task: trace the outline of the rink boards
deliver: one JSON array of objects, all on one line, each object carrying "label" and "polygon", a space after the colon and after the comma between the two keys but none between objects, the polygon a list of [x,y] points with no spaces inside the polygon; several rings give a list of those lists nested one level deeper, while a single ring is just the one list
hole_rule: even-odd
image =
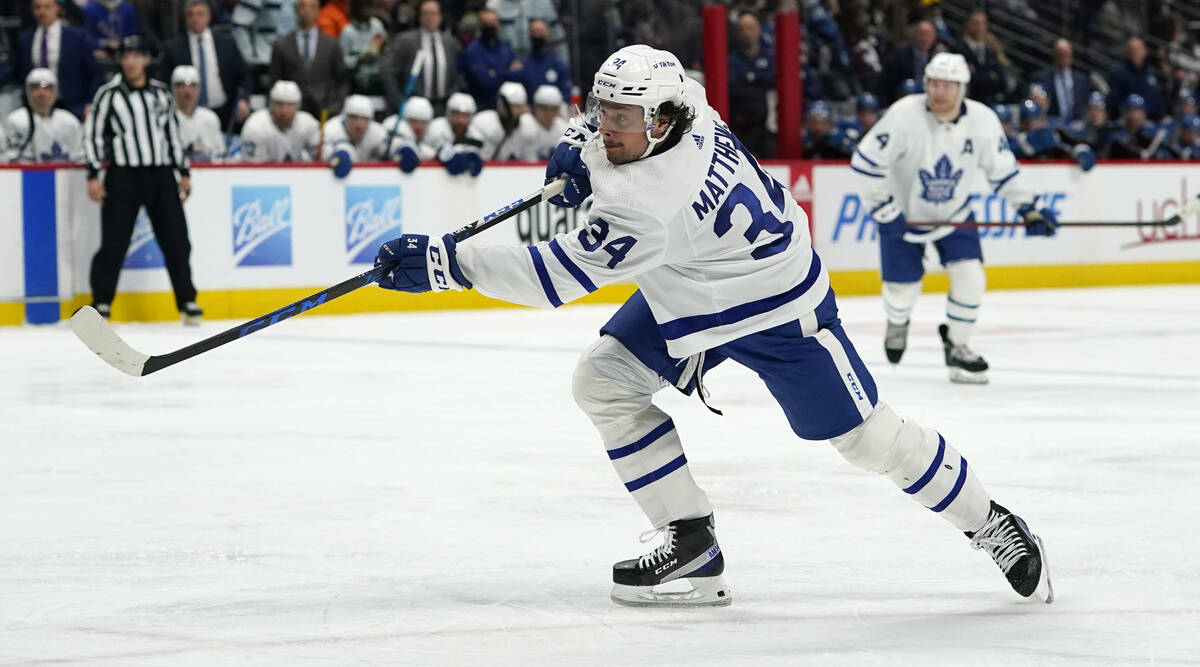
[{"label": "rink boards", "polygon": [[[453,176],[433,165],[405,175],[390,166],[357,166],[347,179],[338,181],[324,165],[260,168],[199,166],[192,171],[193,196],[185,204],[192,247],[192,267],[201,305],[210,318],[249,318],[368,269],[380,242],[403,233],[443,234],[533,191],[543,180],[541,166],[488,166],[479,177]],[[82,169],[7,169],[0,173],[0,324],[53,321],[89,301],[88,267],[99,242],[99,206],[87,199]],[[1026,238],[1020,228],[984,230],[984,248],[990,287],[1045,287],[1200,282],[1200,215],[1172,228],[1137,227],[1065,230],[1054,239]],[[1031,185],[1064,220],[1153,220],[1167,217],[1200,188],[1200,166],[1169,163],[1100,165],[1086,175],[1071,164],[1027,165],[1021,170]],[[876,231],[856,191],[858,181],[845,164],[773,162],[768,170],[788,185],[809,214],[814,240],[840,294],[870,294],[879,289]],[[119,284],[114,320],[153,320],[177,318],[162,258],[144,213],[139,216]],[[323,313],[490,306],[499,304],[473,292],[444,295],[401,295],[367,287],[322,307]],[[578,226],[583,214],[543,205],[474,239],[471,243],[526,244],[544,241]],[[1017,212],[979,183],[973,183],[972,205],[979,221],[1015,220]],[[588,301],[622,301],[634,288],[628,284],[601,288]],[[945,290],[945,281],[931,262],[927,290]]]}]

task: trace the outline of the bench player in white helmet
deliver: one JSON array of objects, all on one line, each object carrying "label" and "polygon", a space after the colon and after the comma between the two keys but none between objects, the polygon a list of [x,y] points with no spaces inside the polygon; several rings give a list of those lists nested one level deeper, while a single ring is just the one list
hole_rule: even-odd
[{"label": "bench player in white helmet", "polygon": [[1027,188],[998,116],[987,106],[965,97],[971,71],[960,54],[940,53],[931,58],[924,72],[925,93],[909,95],[895,102],[863,138],[851,159],[851,169],[858,174],[864,201],[879,230],[883,297],[888,324],[884,347],[890,363],[898,363],[905,351],[910,314],[922,288],[923,258],[927,244],[933,244],[949,276],[950,286],[946,307],[947,323],[938,326],[951,381],[978,384],[987,383],[987,362],[967,346],[980,309],[986,283],[978,230],[973,228],[907,226],[907,221],[974,221],[970,195],[973,188],[983,186],[1010,201],[1025,223],[1027,235],[1053,236],[1058,223],[1054,211],[1038,207],[1035,195]]},{"label": "bench player in white helmet", "polygon": [[366,96],[356,94],[346,97],[341,113],[326,121],[324,128],[324,144],[322,153],[328,160],[335,176],[342,179],[349,174],[355,162],[389,160],[388,145],[389,136],[381,124],[374,120],[374,107]]},{"label": "bench player in white helmet", "polygon": [[[557,307],[610,283],[635,281],[641,290],[619,309],[578,362],[573,383],[574,400],[593,422],[618,475],[664,543],[643,556],[614,564],[612,599],[628,605],[725,605],[732,599],[723,579],[724,555],[716,539],[712,505],[691,474],[673,419],[651,402],[655,392],[670,386],[703,395],[702,371],[728,358],[751,369],[764,381],[799,438],[827,441],[854,466],[885,475],[908,495],[948,521],[992,557],[1018,594],[1052,599],[1043,547],[1021,519],[994,502],[950,441],[932,429],[902,418],[878,400],[875,384],[841,326],[828,273],[811,246],[806,216],[784,186],[768,175],[707,102],[703,87],[687,78],[676,56],[638,44],[613,53],[596,73],[584,122],[573,127],[553,156],[546,174],[574,181],[555,202],[571,206],[591,197],[585,226],[531,247],[490,247],[412,234],[382,244],[376,262],[391,269],[379,286],[409,292],[476,289],[484,295],[526,305]],[[676,579],[689,585],[686,591],[665,590]]]},{"label": "bench player in white helmet", "polygon": [[543,161],[548,159],[558,144],[568,124],[562,113],[564,103],[562,94],[558,87],[546,84],[538,87],[534,94],[532,112],[521,116],[516,131],[511,139],[516,159],[524,161]]},{"label": "bench player in white helmet", "polygon": [[501,85],[497,94],[497,108],[493,110],[484,110],[474,116],[467,131],[468,138],[481,142],[480,154],[484,161],[510,161],[519,159],[516,143],[512,141],[522,117],[528,113],[528,97],[523,85],[510,81]]},{"label": "bench player in white helmet", "polygon": [[27,104],[9,113],[0,128],[0,161],[23,162],[79,162],[83,155],[82,128],[75,116],[66,110],[54,108],[58,83],[53,71],[46,68],[36,68],[31,70],[26,79]]},{"label": "bench player in white helmet", "polygon": [[406,146],[412,149],[419,161],[431,161],[437,156],[437,149],[428,142],[430,126],[434,119],[433,106],[426,97],[413,96],[403,103],[403,119],[394,114],[385,119],[381,124],[388,134],[391,147],[390,152],[395,155]]},{"label": "bench player in white helmet", "polygon": [[218,161],[224,158],[226,151],[225,139],[221,131],[219,118],[212,110],[198,105],[198,87],[200,80],[199,69],[190,65],[179,65],[174,68],[171,77],[172,90],[176,105],[176,117],[178,122],[180,139],[189,160],[195,162],[205,162]]},{"label": "bench player in white helmet", "polygon": [[473,97],[463,92],[455,92],[448,98],[446,106],[446,115],[435,118],[431,121],[426,134],[425,142],[437,151],[455,144],[466,138],[471,121],[477,111],[477,106]]},{"label": "bench player in white helmet", "polygon": [[299,109],[302,94],[296,82],[280,80],[273,85],[268,95],[268,108],[252,112],[242,129],[240,159],[246,162],[277,162],[308,161],[315,158],[320,140],[320,124],[311,114]]}]

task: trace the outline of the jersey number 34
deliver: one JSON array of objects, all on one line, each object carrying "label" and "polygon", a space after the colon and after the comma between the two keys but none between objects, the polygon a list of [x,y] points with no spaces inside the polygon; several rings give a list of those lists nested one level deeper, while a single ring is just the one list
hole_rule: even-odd
[{"label": "jersey number 34", "polygon": [[[738,183],[730,192],[717,213],[714,223],[714,231],[718,237],[722,237],[732,229],[731,219],[737,207],[744,206],[750,216],[751,221],[743,235],[749,243],[754,244],[762,233],[781,235],[779,237],[753,250],[751,255],[756,261],[783,252],[791,242],[795,224],[790,221],[781,221],[774,213],[764,210],[762,203],[749,187],[743,183]],[[736,145],[757,173],[775,208],[782,214],[786,205],[786,195],[781,184],[761,169],[758,163],[739,140]]]}]

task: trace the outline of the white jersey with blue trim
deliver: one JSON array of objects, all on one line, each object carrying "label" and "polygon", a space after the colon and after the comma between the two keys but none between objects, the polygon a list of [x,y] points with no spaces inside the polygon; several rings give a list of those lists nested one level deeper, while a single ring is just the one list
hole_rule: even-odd
[{"label": "white jersey with blue trim", "polygon": [[[1033,203],[1034,197],[1024,186],[1017,162],[998,118],[987,106],[973,100],[964,100],[959,117],[953,122],[938,120],[928,108],[926,94],[913,94],[898,100],[861,140],[851,160],[851,169],[860,176],[860,189],[868,212],[873,212],[890,202],[899,207],[909,221],[965,221],[972,213],[970,195],[973,190],[993,191],[1017,205]],[[914,229],[904,236],[906,240],[924,242],[952,233],[954,227],[943,227],[929,233]]]},{"label": "white jersey with blue trim", "polygon": [[320,124],[311,114],[301,110],[297,110],[290,126],[284,130],[280,130],[273,120],[269,109],[259,109],[251,114],[244,125],[241,135],[241,148],[238,159],[247,162],[281,162],[308,161],[315,158],[319,142]]},{"label": "white jersey with blue trim", "polygon": [[369,121],[367,128],[361,140],[357,144],[350,141],[342,115],[337,115],[327,121],[324,127],[324,141],[322,153],[326,159],[330,159],[337,150],[345,150],[350,153],[353,162],[384,161],[388,159],[389,134],[380,123],[373,120]]},{"label": "white jersey with blue trim", "polygon": [[219,161],[225,157],[226,147],[224,136],[221,131],[219,119],[213,110],[197,106],[191,115],[185,114],[177,106],[175,111],[179,129],[180,140],[190,161],[197,162]]},{"label": "white jersey with blue trim", "polygon": [[531,162],[548,160],[560,142],[568,124],[567,120],[559,115],[555,117],[549,128],[545,127],[531,114],[523,114],[519,120],[518,126],[510,140],[517,160]]},{"label": "white jersey with blue trim", "polygon": [[685,358],[743,336],[810,315],[829,290],[829,277],[811,246],[807,217],[783,186],[765,172],[706,102],[704,88],[690,81],[685,95],[697,113],[691,130],[674,145],[649,157],[618,166],[608,161],[600,136],[595,136],[582,148],[593,188],[587,226],[530,247],[481,247],[468,242],[458,245],[458,258],[465,277],[484,295],[526,305],[556,307],[611,283],[635,282],[644,294],[672,357]]},{"label": "white jersey with blue trim", "polygon": [[432,124],[437,120],[431,121],[422,140],[417,140],[410,123],[394,114],[384,120],[381,125],[389,138],[391,155],[395,156],[403,146],[411,147],[417,153],[420,160],[425,161],[436,159],[438,148],[426,142],[430,139]]},{"label": "white jersey with blue trim", "polygon": [[[0,161],[23,162],[79,162],[83,159],[82,126],[72,113],[61,109],[53,109],[49,117],[40,116],[28,107],[21,107],[8,114],[0,128]],[[34,130],[31,137],[29,129],[32,115]]]}]

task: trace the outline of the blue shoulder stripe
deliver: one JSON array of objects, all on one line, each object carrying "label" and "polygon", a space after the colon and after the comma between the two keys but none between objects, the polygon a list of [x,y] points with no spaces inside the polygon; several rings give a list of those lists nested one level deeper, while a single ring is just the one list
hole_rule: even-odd
[{"label": "blue shoulder stripe", "polygon": [[879,168],[881,166],[879,164],[873,161],[864,154],[860,149],[856,149],[854,154],[863,160],[873,167]]},{"label": "blue shoulder stripe", "polygon": [[596,291],[597,287],[577,264],[573,262],[557,242],[557,239],[552,239],[549,244],[550,249],[554,255],[563,266],[585,289],[589,293]]},{"label": "blue shoulder stripe", "polygon": [[885,178],[885,175],[873,173],[862,169],[852,165],[850,167],[852,171],[874,178]]},{"label": "blue shoulder stripe", "polygon": [[564,304],[558,296],[547,271],[544,261],[537,247],[535,246],[528,246],[534,267],[542,287],[549,302],[555,308],[559,307]]}]

